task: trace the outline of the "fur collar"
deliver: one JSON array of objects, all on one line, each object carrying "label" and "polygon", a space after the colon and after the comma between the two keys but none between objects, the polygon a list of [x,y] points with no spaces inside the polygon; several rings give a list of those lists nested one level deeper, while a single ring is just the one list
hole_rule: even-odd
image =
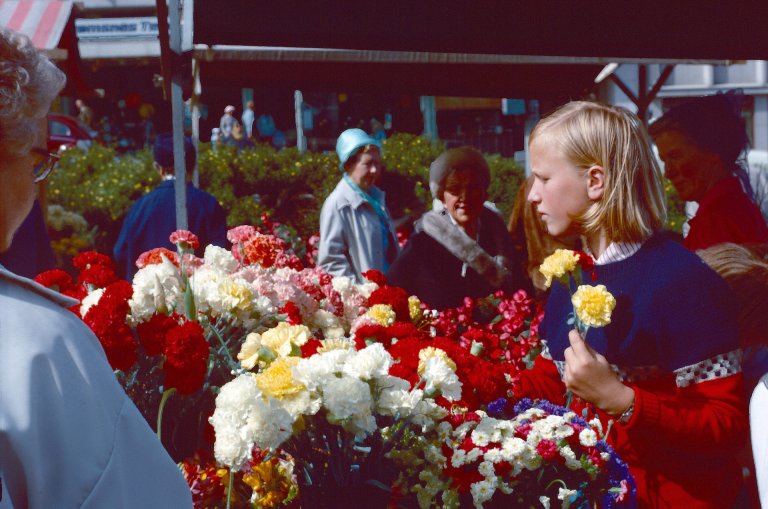
[{"label": "fur collar", "polygon": [[464,231],[451,221],[446,210],[436,211],[432,210],[424,214],[421,219],[421,229],[459,259],[468,265],[489,282],[495,288],[501,287],[509,274],[503,257],[493,258],[473,239],[468,236]]}]

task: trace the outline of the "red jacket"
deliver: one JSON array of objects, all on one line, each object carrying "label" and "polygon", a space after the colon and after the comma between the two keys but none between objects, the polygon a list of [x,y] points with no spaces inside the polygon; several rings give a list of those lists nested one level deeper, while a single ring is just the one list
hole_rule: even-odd
[{"label": "red jacket", "polygon": [[768,227],[757,205],[750,200],[743,190],[737,177],[729,177],[719,182],[707,192],[701,201],[696,215],[689,221],[690,231],[684,241],[685,247],[692,250],[703,249],[719,243],[730,242],[739,244],[760,243],[768,243]]}]

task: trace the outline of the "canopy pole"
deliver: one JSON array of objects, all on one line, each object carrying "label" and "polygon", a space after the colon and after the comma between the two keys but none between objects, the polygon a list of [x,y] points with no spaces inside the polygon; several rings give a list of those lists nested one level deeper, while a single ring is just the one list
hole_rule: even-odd
[{"label": "canopy pole", "polygon": [[303,114],[303,93],[299,90],[295,90],[294,95],[295,118],[296,130],[296,142],[298,150],[301,154],[307,150],[307,141],[304,135]]},{"label": "canopy pole", "polygon": [[173,138],[175,181],[174,186],[176,202],[176,229],[188,230],[188,222],[186,196],[186,167],[184,155],[184,108],[182,92],[182,81],[181,68],[179,61],[181,54],[181,17],[180,13],[181,7],[179,0],[169,0],[168,6],[169,16],[169,39],[171,54],[171,72],[172,76],[171,91]]}]

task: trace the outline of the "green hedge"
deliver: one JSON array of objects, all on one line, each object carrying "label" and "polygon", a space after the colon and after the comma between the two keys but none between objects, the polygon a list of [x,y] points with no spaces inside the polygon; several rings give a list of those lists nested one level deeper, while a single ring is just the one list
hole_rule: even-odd
[{"label": "green hedge", "polygon": [[[228,146],[212,150],[210,144],[201,143],[198,159],[201,188],[215,195],[228,213],[228,223],[232,226],[242,224],[258,224],[261,214],[266,213],[274,220],[288,226],[305,239],[318,231],[320,207],[340,179],[339,161],[335,153],[298,152],[295,148],[279,150],[263,144],[240,151]],[[109,253],[124,218],[134,201],[159,183],[159,175],[153,168],[151,151],[145,151],[132,155],[119,155],[112,149],[96,145],[89,152],[71,149],[63,155],[59,168],[51,177],[48,194],[49,202],[83,215],[90,225],[97,227],[96,248]],[[384,141],[383,161],[387,170],[381,185],[387,193],[387,203],[395,217],[430,208],[431,199],[428,184],[429,165],[446,147],[440,142],[434,143],[422,137],[406,134],[397,134]],[[488,198],[499,207],[505,218],[509,216],[518,187],[524,179],[524,171],[514,160],[491,154],[487,159],[493,175]],[[677,198],[671,185],[667,185],[670,202],[670,228],[679,232],[683,221],[682,204]]]}]

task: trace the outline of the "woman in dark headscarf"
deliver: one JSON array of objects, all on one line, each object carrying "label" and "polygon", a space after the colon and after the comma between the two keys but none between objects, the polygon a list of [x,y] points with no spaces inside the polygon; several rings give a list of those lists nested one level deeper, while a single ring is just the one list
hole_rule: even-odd
[{"label": "woman in dark headscarf", "polygon": [[486,296],[497,290],[514,291],[519,283],[511,275],[513,251],[511,239],[499,214],[484,205],[490,180],[490,170],[482,154],[469,146],[447,150],[437,158],[430,167],[430,187],[434,196],[439,202],[433,210],[423,215],[417,224],[417,230],[387,274],[388,284],[404,288],[434,309],[442,309],[459,306],[465,297],[476,298]]}]

